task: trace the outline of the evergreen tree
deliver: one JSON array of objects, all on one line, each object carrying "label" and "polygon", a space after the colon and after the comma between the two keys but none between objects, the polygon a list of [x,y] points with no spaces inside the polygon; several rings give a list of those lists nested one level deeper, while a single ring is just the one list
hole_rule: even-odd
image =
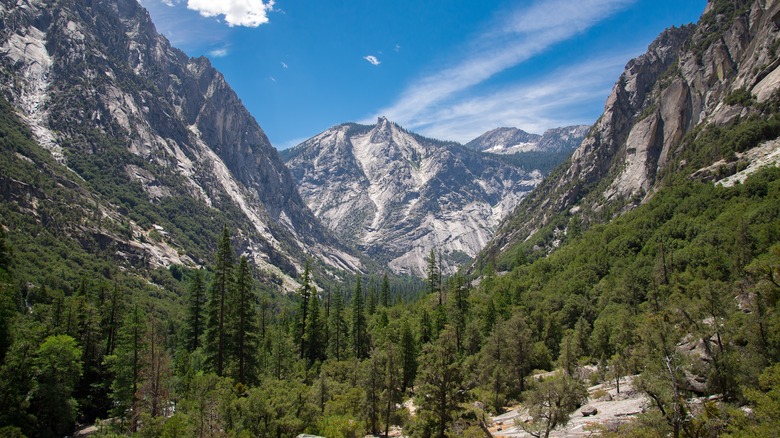
[{"label": "evergreen tree", "polygon": [[414,335],[408,320],[404,319],[401,326],[401,351],[402,373],[401,392],[405,392],[407,388],[413,387],[417,372],[417,347]]},{"label": "evergreen tree", "polygon": [[304,271],[300,279],[301,284],[297,292],[301,300],[298,313],[298,319],[296,323],[295,335],[299,340],[299,349],[300,359],[304,358],[307,350],[305,342],[305,337],[307,324],[309,301],[312,290],[310,274],[309,261],[307,260],[305,264]]},{"label": "evergreen tree", "polygon": [[193,351],[201,346],[202,339],[202,335],[204,331],[204,307],[206,304],[206,288],[202,270],[200,269],[194,271],[189,290],[190,293],[188,305],[187,322],[187,347],[189,351]]},{"label": "evergreen tree", "polygon": [[353,353],[357,359],[362,359],[368,357],[368,344],[366,319],[364,312],[364,300],[360,275],[358,275],[356,283],[355,292],[353,299],[352,314],[352,326],[351,328]]},{"label": "evergreen tree", "polygon": [[74,390],[82,374],[81,350],[78,346],[76,340],[66,335],[50,336],[43,342],[37,352],[35,385],[31,396],[30,405],[36,418],[36,428],[34,436],[43,437],[59,437],[69,434],[73,429],[78,411],[78,405],[73,396]]},{"label": "evergreen tree", "polygon": [[461,367],[461,362],[457,350],[455,335],[450,328],[444,330],[435,343],[425,345],[420,360],[420,372],[418,376],[418,405],[420,410],[432,417],[435,423],[434,429],[436,437],[443,438],[447,436],[446,432],[455,414],[460,408],[460,403],[463,397]]},{"label": "evergreen tree", "polygon": [[390,307],[391,299],[391,294],[389,280],[387,273],[383,273],[380,295],[380,305],[386,308]]},{"label": "evergreen tree", "polygon": [[506,330],[505,330],[508,341],[508,357],[510,364],[510,374],[513,378],[512,388],[516,388],[516,392],[510,392],[510,394],[518,396],[525,388],[525,378],[530,374],[532,366],[532,348],[533,346],[532,333],[526,323],[522,313],[517,312],[505,324]]},{"label": "evergreen tree", "polygon": [[233,287],[233,255],[230,242],[230,236],[225,226],[219,243],[210,294],[206,335],[207,339],[205,344],[208,362],[211,368],[217,375],[222,376],[225,370],[226,360],[229,338],[226,325],[229,317],[229,296]]},{"label": "evergreen tree", "polygon": [[426,260],[427,266],[426,272],[428,288],[428,292],[431,294],[438,293],[438,304],[440,307],[443,303],[443,299],[441,287],[441,275],[437,261],[435,252],[432,247]]},{"label": "evergreen tree", "polygon": [[429,313],[426,308],[423,308],[421,313],[420,322],[420,327],[419,331],[420,335],[420,344],[425,344],[431,342],[433,339],[433,324]]},{"label": "evergreen tree", "polygon": [[324,329],[321,318],[320,303],[316,290],[313,287],[311,296],[309,300],[308,317],[308,321],[304,335],[305,339],[304,345],[307,349],[305,356],[310,367],[316,361],[324,359],[324,346],[323,341]]},{"label": "evergreen tree", "polygon": [[330,334],[328,342],[328,357],[333,358],[338,361],[342,359],[348,347],[348,328],[346,320],[344,318],[344,301],[342,292],[337,290],[333,295],[330,313],[329,324],[329,330]]},{"label": "evergreen tree", "polygon": [[236,381],[247,385],[255,374],[256,356],[258,348],[257,339],[258,328],[256,319],[255,304],[257,300],[254,292],[253,277],[246,257],[242,256],[239,263],[232,303],[233,314],[230,320],[230,332],[232,339],[230,351],[233,359],[237,361],[233,374]]},{"label": "evergreen tree", "polygon": [[125,418],[129,414],[130,418],[129,432],[137,432],[140,413],[140,408],[137,396],[141,381],[140,380],[142,366],[143,348],[143,341],[146,335],[146,326],[144,322],[145,317],[135,304],[132,310],[127,316],[118,334],[117,344],[114,355],[107,357],[108,365],[114,376],[111,388],[111,396],[114,401],[114,415],[120,418]]},{"label": "evergreen tree", "polygon": [[392,342],[387,342],[384,353],[384,383],[381,397],[383,401],[384,413],[384,423],[385,427],[384,436],[389,438],[389,429],[391,421],[391,416],[396,405],[401,403],[403,394],[401,387],[403,383],[401,368],[399,362],[398,351],[396,347]]}]

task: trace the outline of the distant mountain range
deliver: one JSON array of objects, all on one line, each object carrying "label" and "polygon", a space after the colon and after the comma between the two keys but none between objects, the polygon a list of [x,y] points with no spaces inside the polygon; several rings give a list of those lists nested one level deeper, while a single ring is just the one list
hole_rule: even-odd
[{"label": "distant mountain range", "polygon": [[543,175],[537,170],[525,170],[504,160],[491,157],[456,143],[433,140],[411,133],[385,118],[380,118],[375,126],[348,124],[336,126],[283,153],[288,166],[298,182],[301,195],[317,217],[341,239],[354,245],[369,256],[384,261],[395,272],[424,276],[426,264],[425,259],[433,248],[440,256],[444,271],[451,272],[472,258],[490,239],[498,223],[513,210],[517,203],[541,181]]},{"label": "distant mountain range", "polygon": [[578,147],[590,129],[590,125],[578,125],[566,127],[549,129],[542,135],[528,133],[520,129],[503,127],[492,130],[467,143],[465,146],[472,149],[493,154],[511,154],[527,152],[551,152],[572,151]]}]

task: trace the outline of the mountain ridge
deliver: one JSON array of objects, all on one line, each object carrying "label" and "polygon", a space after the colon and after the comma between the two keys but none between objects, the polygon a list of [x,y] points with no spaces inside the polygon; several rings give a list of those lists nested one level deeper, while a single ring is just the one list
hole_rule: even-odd
[{"label": "mountain ridge", "polygon": [[[703,177],[699,171],[724,158],[724,166],[715,166],[722,171],[737,168],[743,150],[730,144],[706,157],[702,153],[707,147],[702,136],[713,129],[736,129],[734,124],[764,113],[776,95],[780,76],[777,60],[772,48],[777,40],[776,17],[780,11],[780,4],[760,2],[732,2],[716,0],[709,3],[698,25],[668,28],[648,48],[647,53],[629,62],[606,101],[604,113],[568,162],[556,169],[517,209],[502,225],[476,265],[483,266],[500,254],[516,253],[522,245],[525,252],[549,251],[565,238],[568,230],[577,229],[607,220],[644,202],[671,177]],[[739,133],[751,143],[741,147],[750,149],[759,145],[760,141],[773,139],[770,128],[766,137]],[[708,144],[720,142],[716,136]],[[747,96],[740,100],[734,95]]]},{"label": "mountain ridge", "polygon": [[[146,230],[162,223],[169,239],[181,242],[201,258],[210,252],[209,243],[187,230],[182,217],[172,208],[159,215],[160,207],[187,199],[193,204],[192,215],[213,215],[220,209],[218,222],[237,228],[242,251],[252,256],[256,264],[284,278],[290,288],[306,257],[311,256],[334,270],[360,271],[362,262],[323,228],[299,197],[294,181],[265,134],[220,73],[214,69],[206,58],[191,58],[171,46],[165,37],[158,34],[147,11],[134,0],[96,1],[83,6],[72,1],[60,1],[55,9],[48,1],[4,2],[0,3],[5,25],[0,31],[3,83],[0,89],[28,125],[38,141],[90,187],[131,217],[129,221]],[[219,226],[205,219],[210,235],[216,236]]]},{"label": "mountain ridge", "polygon": [[485,244],[498,220],[542,177],[539,173],[526,173],[510,165],[482,155],[456,143],[430,139],[408,131],[381,116],[374,125],[341,124],[313,137],[283,154],[292,173],[298,180],[301,194],[318,217],[339,236],[360,248],[370,256],[383,258],[395,272],[425,276],[425,259],[432,248],[440,252],[442,268],[451,273],[457,265],[468,260]]}]

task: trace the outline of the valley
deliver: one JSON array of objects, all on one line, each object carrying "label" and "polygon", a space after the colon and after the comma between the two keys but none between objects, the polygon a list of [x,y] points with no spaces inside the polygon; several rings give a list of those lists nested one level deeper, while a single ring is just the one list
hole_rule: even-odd
[{"label": "valley", "polygon": [[[0,421],[0,436],[405,437],[568,436],[773,436],[778,428],[780,373],[780,67],[780,3],[768,0],[710,0],[697,23],[667,27],[639,57],[629,60],[605,99],[603,114],[591,125],[560,125],[533,135],[518,127],[492,128],[468,142],[429,139],[382,115],[373,122],[339,124],[279,152],[226,79],[206,57],[191,58],[158,32],[146,5],[133,0],[0,0]],[[393,66],[389,52],[362,57],[365,67]],[[261,2],[263,14],[278,13],[274,5]],[[449,107],[453,114],[478,104]],[[222,14],[231,29],[236,17]],[[292,70],[293,59],[276,68]]]}]

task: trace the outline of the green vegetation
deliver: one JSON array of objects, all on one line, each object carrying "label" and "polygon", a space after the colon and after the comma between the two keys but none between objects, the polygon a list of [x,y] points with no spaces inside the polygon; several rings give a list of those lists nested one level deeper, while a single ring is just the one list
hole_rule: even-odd
[{"label": "green vegetation", "polygon": [[[487,270],[477,288],[458,276],[440,280],[436,257],[429,257],[428,293],[412,304],[393,304],[395,291],[383,282],[356,278],[349,286],[350,293],[315,288],[317,279],[305,269],[298,293],[282,296],[260,286],[244,258],[236,264],[229,231],[224,229],[210,274],[172,269],[156,275],[173,294],[125,293],[134,283],[128,279],[113,285],[87,282],[71,293],[51,288],[26,296],[32,311],[18,305],[18,282],[4,281],[3,295],[11,305],[6,324],[10,341],[0,369],[0,425],[33,436],[69,433],[76,419],[117,418],[100,426],[104,433],[152,435],[215,433],[220,430],[253,436],[294,436],[302,432],[334,436],[381,434],[398,425],[413,437],[479,433],[486,426],[484,413],[474,412],[473,401],[483,401],[486,413],[499,413],[511,403],[527,402],[533,420],[522,426],[539,437],[566,423],[569,413],[586,398],[576,370],[583,364],[598,364],[597,381],[638,373],[634,384],[654,402],[646,418],[622,427],[621,433],[688,436],[773,430],[780,344],[775,333],[780,320],[776,309],[780,288],[780,169],[768,169],[729,189],[692,181],[659,191],[648,203],[606,225],[593,226],[545,257],[522,261],[501,277]],[[16,255],[13,239],[2,240],[3,278],[13,279]],[[707,357],[690,356],[676,347],[681,342],[702,342]],[[723,400],[702,413],[690,401],[715,394]],[[530,378],[533,369],[560,369],[551,378]],[[754,407],[756,414],[749,417],[734,408],[744,403]],[[411,397],[418,409],[414,415],[399,405]],[[696,388],[686,383],[691,376],[701,376],[707,384]]]}]

